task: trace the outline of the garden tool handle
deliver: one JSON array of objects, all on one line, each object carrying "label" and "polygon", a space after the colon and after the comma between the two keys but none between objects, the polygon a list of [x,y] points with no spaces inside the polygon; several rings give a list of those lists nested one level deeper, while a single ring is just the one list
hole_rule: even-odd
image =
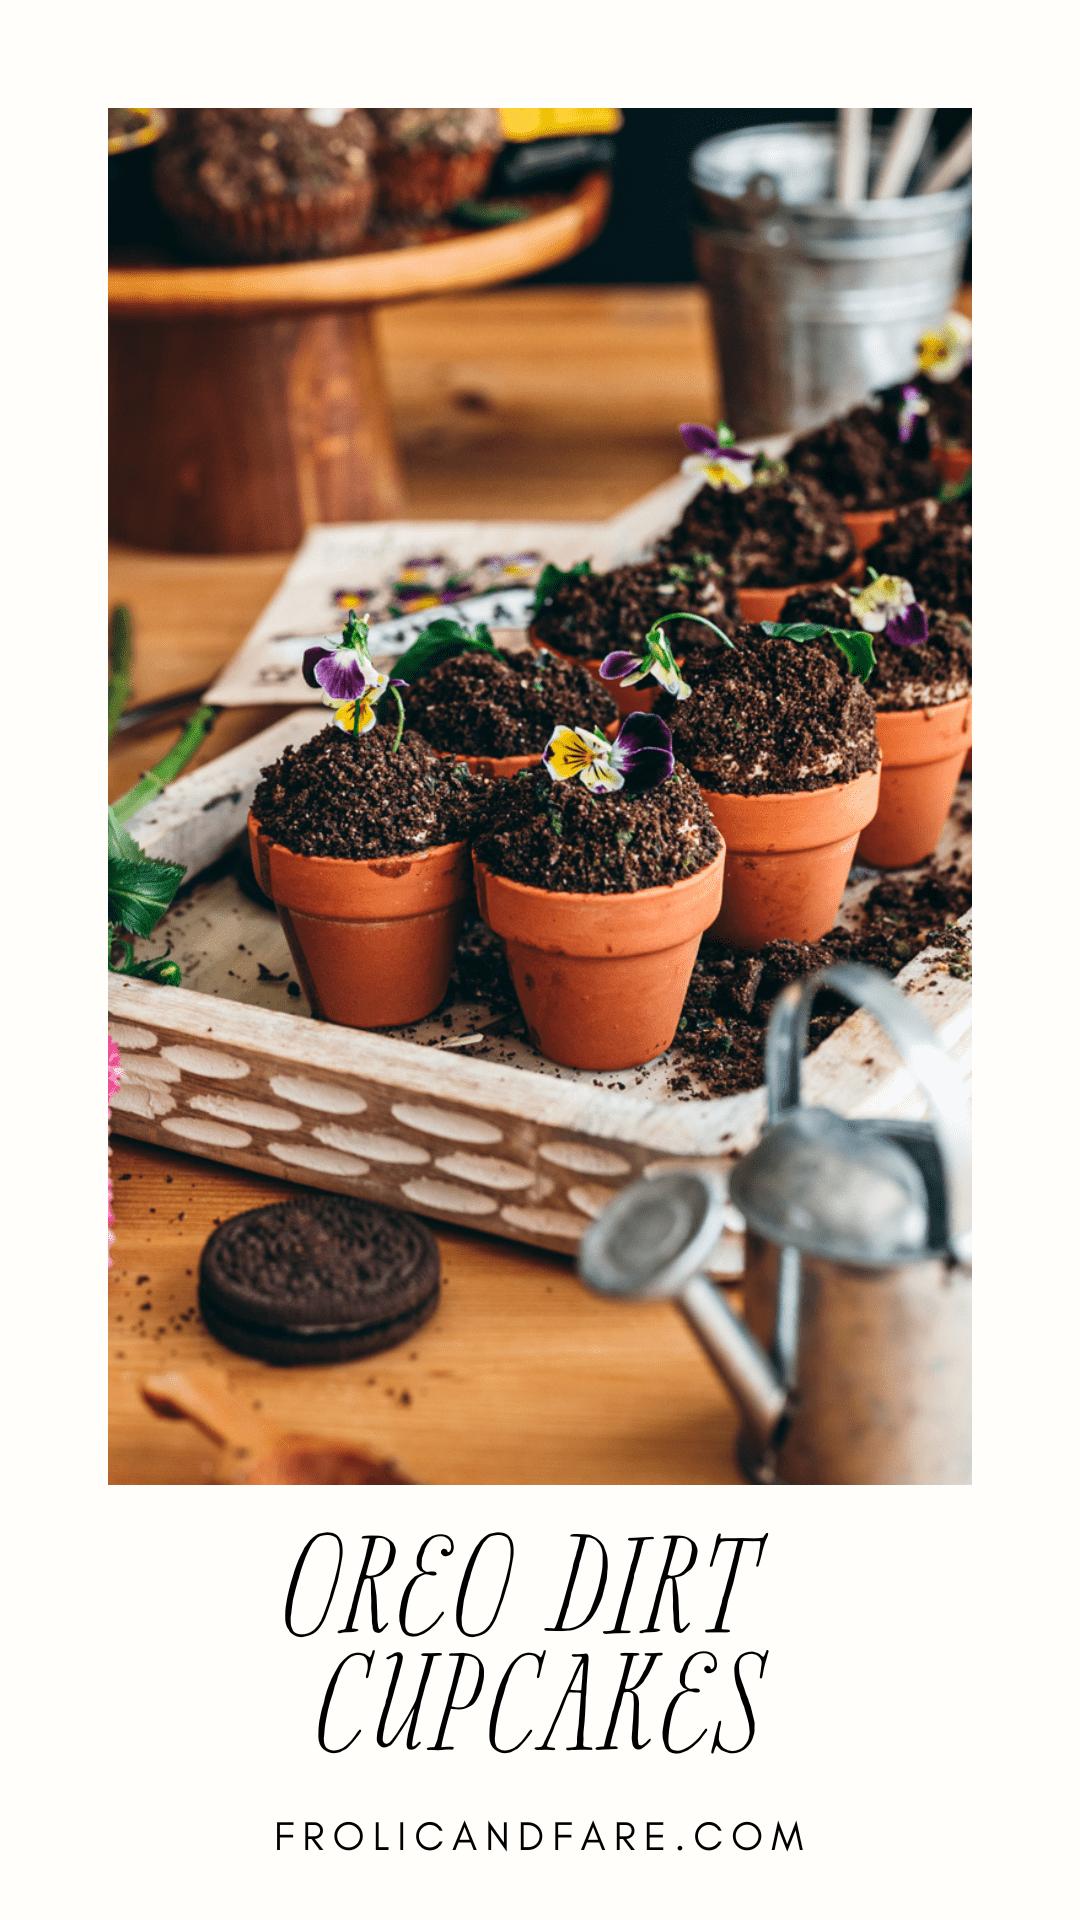
[{"label": "garden tool handle", "polygon": [[874,969],[853,963],[829,966],[784,989],[774,1005],[766,1045],[766,1076],[769,1124],[774,1124],[800,1104],[800,1069],[807,1044],[812,1006],[817,994],[826,989],[836,992],[873,1015],[927,1095],[944,1174],[948,1245],[954,1259],[965,1265],[971,1258],[971,1134],[967,1096],[958,1071],[924,1018],[891,981]]}]

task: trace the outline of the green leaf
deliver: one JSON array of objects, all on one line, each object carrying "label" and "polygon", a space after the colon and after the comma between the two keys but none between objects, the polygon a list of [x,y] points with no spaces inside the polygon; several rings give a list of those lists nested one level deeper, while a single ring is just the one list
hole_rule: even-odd
[{"label": "green leaf", "polygon": [[108,912],[110,922],[118,923],[137,935],[146,935],[151,931],[173,899],[186,870],[183,866],[157,860],[141,854],[135,859],[109,856],[109,893]]},{"label": "green leaf", "polygon": [[830,637],[844,655],[850,669],[864,681],[868,680],[876,663],[871,636],[864,631],[833,628],[815,623],[793,623],[761,622],[762,630],[774,637],[786,637],[798,643],[820,637]]},{"label": "green leaf", "polygon": [[829,636],[845,656],[852,671],[864,682],[869,679],[876,663],[871,636],[863,630],[828,629]]},{"label": "green leaf", "polygon": [[431,622],[395,664],[394,677],[403,679],[411,686],[425,673],[449,659],[465,652],[498,653],[486,624],[478,623],[475,632],[446,617]]},{"label": "green leaf", "polygon": [[133,838],[117,820],[113,807],[108,808],[108,851],[110,859],[116,859],[137,861],[143,857],[142,852]]},{"label": "green leaf", "polygon": [[549,563],[544,567],[536,587],[534,597],[534,610],[539,610],[563,583],[592,574],[591,560],[585,560],[564,571]]}]

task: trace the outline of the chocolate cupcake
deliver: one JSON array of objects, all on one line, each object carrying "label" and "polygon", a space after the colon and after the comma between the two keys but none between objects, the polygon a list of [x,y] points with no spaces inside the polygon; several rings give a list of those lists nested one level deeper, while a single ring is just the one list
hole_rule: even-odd
[{"label": "chocolate cupcake", "polygon": [[670,727],[676,760],[688,768],[702,787],[717,794],[762,795],[814,791],[853,780],[879,765],[874,703],[833,642],[826,637],[800,642],[766,633],[761,626],[746,624],[736,630],[734,649],[688,656],[682,670],[693,691],[684,702],[662,692],[655,707]]},{"label": "chocolate cupcake", "polygon": [[676,527],[656,548],[660,559],[682,562],[704,553],[721,564],[735,587],[775,588],[837,577],[851,565],[857,548],[836,499],[812,476],[787,473],[782,465],[758,471],[752,484],[737,491],[706,484],[689,503]]},{"label": "chocolate cupcake", "polygon": [[866,551],[867,563],[879,572],[909,580],[916,598],[924,606],[963,614],[970,619],[972,608],[972,546],[971,495],[946,504],[930,498],[900,510],[895,520],[883,529],[881,538]]},{"label": "chocolate cupcake", "polygon": [[923,416],[912,420],[910,437],[902,443],[898,423],[903,390],[897,389],[896,406],[860,406],[795,441],[785,458],[790,472],[817,480],[845,511],[860,512],[892,507],[936,494],[940,478],[930,458],[930,449]]},{"label": "chocolate cupcake", "polygon": [[[622,566],[601,574],[563,575],[545,595],[540,589],[531,631],[534,641],[569,657],[598,660],[613,651],[637,651],[656,620],[680,611],[704,616],[730,635],[739,622],[734,587],[721,566],[704,553],[691,553],[681,560],[656,559]],[[675,652],[709,645],[707,633],[696,621],[672,622],[664,628],[668,642]]]},{"label": "chocolate cupcake", "polygon": [[457,655],[429,671],[402,693],[407,725],[439,752],[496,759],[540,755],[556,724],[582,724],[604,732],[618,717],[614,699],[584,667],[560,660],[549,652],[514,652],[499,648],[496,653],[470,652]]},{"label": "chocolate cupcake", "polygon": [[368,227],[376,194],[369,156],[376,134],[363,109],[184,109],[177,112],[175,129],[161,145],[154,172],[155,190],[187,250],[198,257],[219,262],[275,262],[348,254],[356,249]]},{"label": "chocolate cupcake", "polygon": [[371,109],[378,135],[375,158],[380,214],[399,217],[408,216],[436,219],[458,203],[484,194],[503,139],[498,110],[463,108],[425,109]]}]

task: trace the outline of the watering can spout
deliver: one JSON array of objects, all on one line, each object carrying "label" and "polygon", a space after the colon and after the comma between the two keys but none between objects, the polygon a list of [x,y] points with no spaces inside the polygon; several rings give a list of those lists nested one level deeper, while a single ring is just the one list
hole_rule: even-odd
[{"label": "watering can spout", "polygon": [[728,1304],[720,1290],[700,1274],[691,1280],[677,1300],[704,1349],[743,1413],[749,1439],[762,1453],[778,1441],[788,1405],[788,1389],[778,1370],[747,1326]]}]

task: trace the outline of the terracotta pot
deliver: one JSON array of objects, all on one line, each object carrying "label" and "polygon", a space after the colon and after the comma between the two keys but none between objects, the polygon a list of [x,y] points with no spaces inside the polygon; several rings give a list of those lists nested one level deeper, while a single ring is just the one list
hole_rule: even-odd
[{"label": "terracotta pot", "polygon": [[862,828],[873,818],[878,800],[880,768],[847,782],[815,791],[756,796],[720,794],[702,787],[703,797],[727,845],[727,864],[721,913],[706,932],[705,939],[752,951],[776,940],[816,942],[832,929]]},{"label": "terracotta pot", "polygon": [[534,1046],[549,1059],[568,1066],[594,1070],[629,1069],[658,1057],[673,1040],[703,931],[716,915],[723,894],[724,847],[706,869],[672,885],[613,895],[557,892],[525,885],[492,873],[474,858],[477,894],[484,923],[503,938],[513,983]]},{"label": "terracotta pot", "polygon": [[833,584],[854,583],[861,580],[864,568],[861,553],[840,576],[832,576],[828,580],[796,582],[782,587],[741,587],[737,589],[741,617],[745,622],[780,621],[784,602],[794,593]]},{"label": "terracotta pot", "polygon": [[521,771],[540,766],[543,756],[539,753],[528,755],[494,758],[476,755],[449,753],[436,749],[442,757],[467,766],[472,775],[480,774],[488,778],[509,778]]},{"label": "terracotta pot", "polygon": [[[626,689],[613,682],[601,681],[599,659],[577,657],[564,654],[535,638],[530,628],[528,637],[530,644],[536,652],[547,651],[567,664],[583,666],[590,675],[600,682],[615,701],[620,717],[632,712],[652,710],[659,690],[655,683],[644,683]],[[676,664],[681,667],[685,656],[676,656]]]},{"label": "terracotta pot", "polygon": [[354,1028],[375,1028],[408,1024],[430,1014],[445,995],[470,885],[469,848],[464,840],[398,858],[359,860],[298,855],[269,840],[252,813],[248,820],[252,861],[260,886],[274,901],[299,976],[316,1017]]},{"label": "terracotta pot", "polygon": [[970,742],[971,701],[970,697],[941,706],[877,713],[877,731],[883,762],[878,810],[858,841],[858,857],[869,864],[890,869],[913,866],[933,852],[942,831]]},{"label": "terracotta pot", "polygon": [[955,483],[961,481],[970,470],[972,465],[971,449],[940,447],[932,450],[931,458],[946,483]]},{"label": "terracotta pot", "polygon": [[843,518],[855,541],[858,553],[862,554],[877,541],[884,525],[896,520],[897,507],[863,511],[845,512]]}]

